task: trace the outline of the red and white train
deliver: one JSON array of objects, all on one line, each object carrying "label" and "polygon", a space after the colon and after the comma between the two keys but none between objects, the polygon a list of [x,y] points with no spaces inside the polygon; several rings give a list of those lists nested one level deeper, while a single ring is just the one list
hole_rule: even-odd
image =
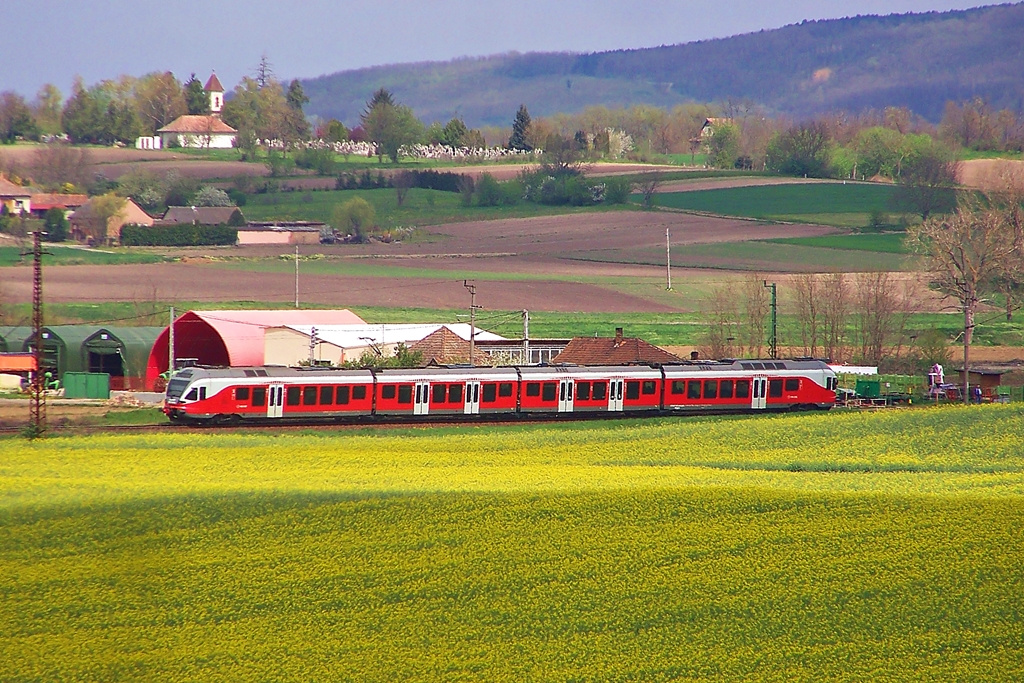
[{"label": "red and white train", "polygon": [[449,367],[418,369],[356,370],[275,367],[189,368],[176,372],[168,383],[163,410],[170,420],[195,422],[356,420],[375,418],[406,418],[413,420],[462,417],[571,416],[666,414],[698,414],[817,409],[829,409],[836,404],[836,375],[825,362],[809,360],[737,360],[657,366],[611,366]]}]

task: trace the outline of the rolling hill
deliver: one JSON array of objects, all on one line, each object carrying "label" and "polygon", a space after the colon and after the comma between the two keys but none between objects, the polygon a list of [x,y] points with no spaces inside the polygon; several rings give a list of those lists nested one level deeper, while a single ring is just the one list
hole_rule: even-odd
[{"label": "rolling hill", "polygon": [[385,86],[427,122],[460,116],[471,126],[510,125],[519,104],[524,102],[534,116],[579,112],[589,106],[625,107],[640,103],[668,107],[687,102],[748,101],[764,107],[769,113],[801,117],[836,108],[854,111],[887,106],[905,106],[933,121],[940,119],[945,102],[982,96],[995,108],[1023,109],[1024,99],[1024,2],[951,12],[859,17],[802,23],[733,37],[660,47],[590,53],[518,53],[440,62],[390,65],[340,72],[301,82],[310,100],[307,113],[354,124],[374,89]]}]

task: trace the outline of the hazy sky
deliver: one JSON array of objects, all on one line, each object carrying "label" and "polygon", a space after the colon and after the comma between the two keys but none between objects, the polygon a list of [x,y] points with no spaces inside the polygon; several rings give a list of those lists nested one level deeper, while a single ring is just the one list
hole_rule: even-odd
[{"label": "hazy sky", "polygon": [[81,75],[87,84],[124,74],[139,76],[149,72],[171,70],[183,81],[194,71],[204,83],[213,69],[229,91],[266,54],[279,79],[303,78],[374,65],[531,51],[569,51],[584,52],[674,44],[780,27],[800,21],[851,16],[964,9],[990,3],[937,0],[511,0],[503,3],[489,0],[335,0],[98,0],[92,3],[81,0],[3,0],[3,5],[18,4],[3,12],[3,37],[0,41],[0,90],[15,90],[31,100],[42,84],[52,81],[67,97],[74,75]]}]

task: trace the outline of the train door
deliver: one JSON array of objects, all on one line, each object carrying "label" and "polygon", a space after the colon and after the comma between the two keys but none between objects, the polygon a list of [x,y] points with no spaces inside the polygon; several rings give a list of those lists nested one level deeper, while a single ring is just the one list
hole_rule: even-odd
[{"label": "train door", "polygon": [[464,414],[479,414],[480,410],[480,381],[467,381],[465,391]]},{"label": "train door", "polygon": [[560,379],[559,398],[559,403],[558,412],[573,412],[574,408],[574,382],[570,379]]},{"label": "train door", "polygon": [[425,415],[429,413],[429,382],[423,381],[415,383],[414,410],[414,415]]},{"label": "train door", "polygon": [[280,383],[271,383],[268,388],[267,403],[267,418],[278,418],[282,417],[283,411],[284,385]]},{"label": "train door", "polygon": [[752,401],[751,406],[752,409],[766,409],[767,386],[768,382],[767,378],[763,376],[755,376],[752,381],[751,392]]},{"label": "train door", "polygon": [[611,379],[609,389],[609,412],[623,412],[623,401],[624,379]]}]

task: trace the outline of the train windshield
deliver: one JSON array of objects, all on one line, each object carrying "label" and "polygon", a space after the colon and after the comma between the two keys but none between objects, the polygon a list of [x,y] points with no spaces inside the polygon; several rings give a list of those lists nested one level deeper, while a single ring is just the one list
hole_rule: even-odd
[{"label": "train windshield", "polygon": [[181,397],[190,382],[190,379],[177,377],[171,379],[168,383],[166,391],[166,397],[168,401],[178,401]]}]

